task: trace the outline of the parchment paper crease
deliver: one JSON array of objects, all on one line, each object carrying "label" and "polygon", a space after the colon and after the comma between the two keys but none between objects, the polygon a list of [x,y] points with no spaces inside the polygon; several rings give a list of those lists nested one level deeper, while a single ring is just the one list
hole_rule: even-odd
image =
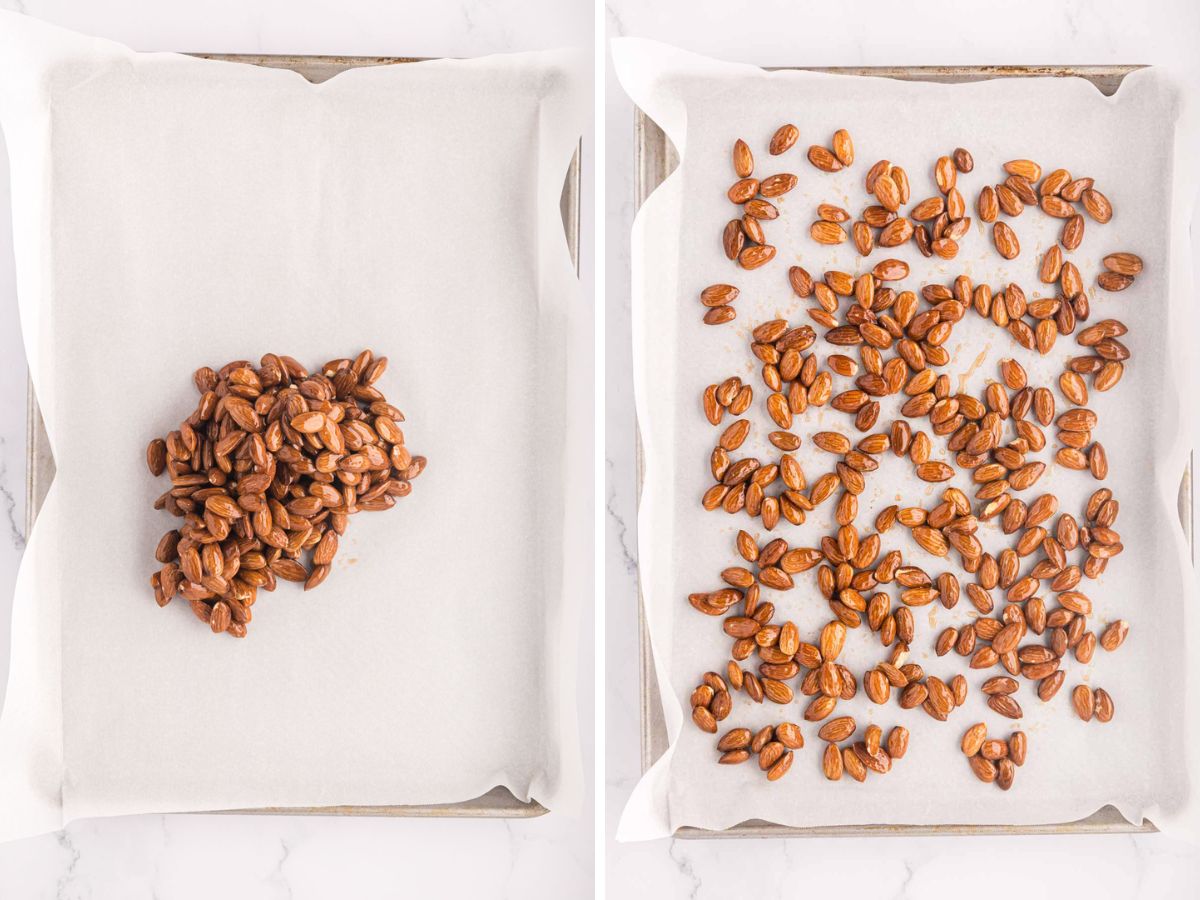
[{"label": "parchment paper crease", "polygon": [[[14,606],[12,671],[0,731],[0,839],[52,829],[77,816],[255,807],[442,803],[475,798],[498,784],[557,809],[575,806],[580,790],[572,647],[587,564],[590,422],[587,330],[557,205],[580,130],[580,62],[568,51],[354,69],[316,86],[292,72],[162,54],[140,54],[4,12],[0,17],[0,115],[12,163],[19,302],[28,357],[58,470],[23,561]],[[430,461],[410,496],[389,512],[355,517],[327,582],[309,594],[289,585],[259,598],[247,640],[208,635],[182,604],[158,610],[147,592],[155,542],[175,521],[150,506],[163,487],[143,467],[144,445],[181,421],[195,404],[191,370],[273,351],[316,365],[368,346],[391,359],[381,388],[407,414],[406,442]]]},{"label": "parchment paper crease", "polygon": [[[634,790],[618,832],[622,839],[658,838],[684,825],[721,829],[752,818],[796,826],[851,824],[1069,823],[1112,803],[1130,820],[1195,834],[1198,597],[1175,502],[1193,441],[1193,274],[1187,237],[1194,202],[1196,133],[1188,99],[1173,77],[1154,68],[1130,74],[1112,98],[1080,79],[1010,79],[958,86],[782,71],[718,62],[648,41],[629,39],[615,42],[616,72],[635,102],[664,129],[681,156],[680,166],[643,206],[632,233],[636,402],[646,462],[639,519],[641,584],[671,745]],[[788,265],[860,274],[885,256],[899,256],[913,267],[902,288],[951,283],[960,272],[995,286],[1016,280],[1031,297],[1048,293],[1036,276],[1040,255],[1056,240],[1061,223],[1034,210],[1012,221],[1023,251],[1011,264],[997,255],[973,207],[981,186],[1003,180],[1002,162],[1018,157],[1092,177],[1117,208],[1104,227],[1088,220],[1083,246],[1072,255],[1092,296],[1092,321],[1112,316],[1128,323],[1132,359],[1117,390],[1091,394],[1111,469],[1106,483],[1122,503],[1117,527],[1126,548],[1100,580],[1080,586],[1095,602],[1092,628],[1122,617],[1132,624],[1129,639],[1117,654],[1098,651],[1089,667],[1069,661],[1066,686],[1050,704],[1042,704],[1027,681],[1017,695],[1026,715],[1016,723],[988,711],[979,688],[984,677],[955,655],[938,660],[932,641],[945,625],[963,625],[976,613],[965,599],[953,610],[918,608],[913,659],[944,679],[966,671],[971,696],[944,724],[895,705],[875,706],[862,694],[837,708],[861,723],[904,724],[913,732],[909,753],[884,777],[871,776],[865,785],[823,780],[816,726],[801,721],[803,703],[755,706],[739,693],[722,729],[797,720],[807,740],[785,779],[769,784],[755,765],[718,767],[713,739],[688,722],[688,695],[707,669],[723,670],[730,646],[718,623],[690,609],[686,594],[719,587],[719,570],[738,561],[732,541],[738,527],[761,535],[760,522],[701,510],[699,498],[710,482],[708,455],[718,433],[701,414],[703,387],[736,374],[755,387],[751,438],[736,455],[773,456],[758,366],[747,347],[750,328],[773,317],[810,321],[786,279]],[[821,201],[862,210],[864,172],[879,158],[905,166],[913,184],[912,202],[935,195],[932,162],[960,145],[974,153],[975,171],[958,179],[975,221],[955,261],[925,260],[912,245],[860,259],[850,242],[832,250],[812,242],[807,230]],[[729,151],[738,136],[750,142],[759,177],[786,170],[800,176],[798,188],[778,200],[781,217],[765,224],[778,258],[749,273],[723,258],[719,232],[733,213],[724,191],[734,180]],[[979,394],[1006,356],[1022,361],[1035,385],[1055,386],[1065,358],[1082,351],[1067,337],[1043,360],[970,311],[948,342],[953,387]],[[962,731],[979,719],[1002,737],[1018,727],[1029,733],[1029,758],[1009,793],[976,782],[958,748]],[[936,493],[891,454],[868,479],[857,523],[864,532],[887,504],[934,506]],[[810,640],[831,614],[809,575],[791,592],[764,591],[777,605],[776,621],[794,619]],[[826,409],[799,418],[800,460],[811,482],[833,465],[808,439],[815,430],[836,429],[857,438],[849,416]],[[1102,256],[1120,249],[1140,254],[1147,268],[1127,292],[1110,295],[1093,289]],[[1077,516],[1096,484],[1088,475],[1053,466],[1025,499],[1050,490]],[[855,165],[832,176],[816,171],[803,154],[844,126],[856,140]],[[1083,723],[1070,711],[1070,689],[1081,681],[1110,690],[1118,712],[1111,724]],[[703,326],[698,291],[721,280],[741,287],[734,324]],[[851,632],[843,660],[860,677],[887,653],[865,628]],[[775,531],[796,546],[813,546],[833,528],[831,502],[799,528],[784,523]],[[882,541],[933,574],[958,570],[957,562],[928,556],[899,528]],[[800,127],[799,144],[779,158],[765,152],[770,135],[786,121]],[[1013,543],[991,522],[978,535],[993,554]],[[888,401],[876,430],[885,430],[899,404]],[[943,439],[934,437],[934,459],[948,458]],[[1051,459],[1055,429],[1049,428],[1047,450],[1035,458]],[[961,472],[951,484],[972,490]]]}]

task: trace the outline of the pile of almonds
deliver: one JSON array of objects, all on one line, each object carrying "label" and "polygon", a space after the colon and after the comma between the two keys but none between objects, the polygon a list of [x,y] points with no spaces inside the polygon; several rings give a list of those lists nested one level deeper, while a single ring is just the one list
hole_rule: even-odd
[{"label": "pile of almonds", "polygon": [[902,726],[894,726],[887,736],[886,745],[882,741],[882,729],[874,724],[866,726],[863,739],[842,747],[838,746],[839,742],[847,741],[854,736],[858,726],[852,717],[845,716],[830,721],[820,728],[818,736],[827,743],[822,758],[822,771],[827,780],[840,781],[844,772],[857,782],[865,782],[869,770],[881,775],[889,773],[893,760],[902,758],[907,751],[909,740],[909,731]]},{"label": "pile of almonds", "polygon": [[704,675],[701,683],[693,691],[691,696],[692,718],[695,724],[703,730],[713,734],[717,732],[717,723],[727,717],[732,708],[732,701],[725,683],[717,673],[709,672]]},{"label": "pile of almonds", "polygon": [[[768,243],[762,222],[778,218],[779,211],[770,201],[792,190],[799,179],[792,173],[777,173],[761,179],[753,177],[754,161],[750,148],[740,140],[735,145],[733,154],[734,169],[740,179],[727,190],[728,200],[742,208],[742,215],[729,221],[723,231],[722,242],[726,256],[748,270],[759,268],[774,258],[777,249]],[[734,317],[733,307],[723,306],[726,312],[720,321],[731,321]]]},{"label": "pile of almonds", "polygon": [[411,492],[411,483],[425,467],[425,457],[411,455],[399,424],[405,419],[375,385],[388,363],[365,349],[357,357],[330,360],[312,374],[292,357],[266,354],[256,368],[247,360],[232,361],[217,371],[203,366],[192,377],[200,398],[196,407],[177,429],[149,443],[146,460],[152,476],[168,475],[172,485],[153,504],[184,521],[161,538],[154,556],[162,566],[149,579],[160,608],[177,595],[188,601],[193,612],[215,632],[244,638],[258,590],[274,591],[278,579],[303,583],[306,591],[325,581],[350,517],[360,511],[384,511]]},{"label": "pile of almonds", "polygon": [[1012,732],[1007,740],[988,738],[986,724],[981,722],[971,726],[963,736],[961,745],[972,771],[981,782],[994,783],[1003,790],[1009,790],[1013,784],[1017,767],[1024,765],[1026,759],[1028,742],[1025,733],[1020,731]]},{"label": "pile of almonds", "polygon": [[799,727],[793,723],[784,722],[773,726],[765,726],[756,733],[752,733],[749,728],[733,728],[717,741],[717,748],[722,754],[718,761],[725,765],[735,765],[745,762],[753,755],[757,755],[760,770],[765,771],[768,781],[777,781],[792,767],[793,751],[803,748],[804,742]]},{"label": "pile of almonds", "polygon": [[1142,260],[1137,255],[1126,252],[1118,252],[1104,257],[1103,262],[1106,271],[1100,274],[1097,279],[1098,286],[1107,291],[1114,292],[1121,291],[1132,285],[1137,275],[1141,273],[1143,265]]},{"label": "pile of almonds", "polygon": [[[749,515],[767,531],[801,524],[824,503],[833,502],[834,530],[814,547],[738,531],[734,547],[743,562],[721,572],[722,586],[689,595],[689,603],[717,619],[733,644],[726,670],[727,694],[713,687],[714,673],[693,693],[693,719],[715,734],[716,721],[736,712],[734,695],[786,705],[807,696],[803,720],[821,723],[826,778],[886,771],[907,745],[908,733],[899,725],[882,748],[880,729],[866,729],[864,740],[839,748],[856,733],[853,717],[834,714],[858,694],[858,675],[839,659],[854,631],[874,634],[885,652],[861,672],[864,692],[876,704],[918,708],[937,721],[945,721],[969,696],[969,676],[993,713],[1018,721],[1030,699],[1048,703],[1059,693],[1070,665],[1092,666],[1097,644],[1107,652],[1118,650],[1130,629],[1124,620],[1097,621],[1083,579],[1097,579],[1124,547],[1115,525],[1120,506],[1108,487],[1094,491],[1084,509],[1066,511],[1053,493],[1033,496],[1035,486],[1054,465],[1104,482],[1110,472],[1097,412],[1088,406],[1090,391],[1111,391],[1120,382],[1131,353],[1123,341],[1127,326],[1116,317],[1085,324],[1093,314],[1083,273],[1073,257],[1083,247],[1086,218],[1104,225],[1113,219],[1113,207],[1090,178],[1075,178],[1064,168],[1044,174],[1033,160],[1009,160],[1002,183],[982,187],[976,204],[979,219],[991,225],[992,246],[1006,261],[1020,258],[1020,244],[1012,224],[1028,205],[1064,222],[1058,240],[1041,258],[1034,273],[1053,295],[1028,294],[1016,281],[993,287],[964,275],[906,290],[909,264],[893,257],[860,273],[827,270],[815,278],[803,265],[789,265],[786,279],[796,298],[813,301],[805,323],[781,317],[756,325],[749,332],[749,351],[761,366],[766,436],[778,457],[743,454],[754,432],[754,390],[742,375],[711,383],[702,394],[704,416],[720,429],[708,463],[713,479],[700,500],[705,510]],[[838,245],[851,236],[861,257],[913,240],[923,256],[953,260],[971,235],[961,177],[978,169],[965,147],[937,159],[931,171],[938,194],[908,207],[913,191],[907,170],[889,160],[875,162],[866,173],[863,186],[871,199],[856,218],[838,204],[820,203],[809,233],[818,246]],[[1046,356],[1070,339],[1083,349],[1066,359],[1056,384],[1033,384],[1018,359],[1000,360],[998,375],[977,395],[947,370],[955,326],[971,312],[1007,332],[1020,348]],[[747,269],[769,264],[777,249],[766,241],[763,224],[780,216],[776,201],[799,183],[799,175],[754,179],[753,150],[739,139],[732,153],[737,182],[726,192],[743,214],[725,227],[725,255]],[[963,472],[971,489],[947,486],[925,504],[887,506],[866,530],[858,526],[859,501],[885,454],[908,459],[919,480],[941,486]],[[1008,789],[1025,758],[1025,734],[1015,731],[1008,742],[986,739],[986,724],[974,725],[962,743],[976,776]],[[769,591],[791,592],[810,571],[830,619],[808,641],[792,619],[777,620]],[[733,728],[717,745],[732,763],[768,747],[786,747],[786,768],[803,744],[798,727],[789,724],[786,743],[771,729]],[[829,459],[828,472],[810,478],[795,455],[803,440],[796,427],[812,409],[828,408],[847,417],[850,435],[824,420],[807,439]],[[811,145],[806,157],[819,173],[839,172],[854,166],[854,143],[841,129],[829,143]],[[1120,292],[1144,270],[1142,260],[1128,251],[1106,255],[1097,283],[1102,289]],[[974,617],[925,636],[912,610],[939,603],[947,611],[968,599]],[[1113,698],[1103,690],[1080,684],[1070,693],[1079,719],[1109,721],[1113,716]],[[723,282],[700,292],[710,325],[734,318],[731,305],[742,290]],[[940,659],[962,658],[965,671],[937,677],[909,659],[912,646],[925,639]],[[902,550],[885,546],[898,523],[922,550],[945,562],[944,570],[906,564]],[[772,158],[785,158],[800,139],[800,128],[781,125],[767,144]],[[900,418],[881,422],[883,399],[898,397]],[[769,750],[759,764],[773,773],[784,751]]]},{"label": "pile of almonds", "polygon": [[981,220],[993,224],[993,241],[998,252],[1007,259],[1014,259],[1020,250],[1010,225],[997,218],[1000,213],[1014,219],[1020,216],[1026,206],[1039,207],[1043,213],[1065,221],[1059,241],[1069,251],[1077,250],[1083,238],[1084,219],[1073,204],[1080,201],[1084,210],[1092,220],[1102,225],[1112,219],[1113,211],[1108,199],[1095,186],[1092,178],[1074,179],[1066,169],[1055,169],[1042,179],[1042,167],[1029,159],[1016,159],[1003,164],[1007,177],[1003,183],[983,188],[978,199],[977,207]]},{"label": "pile of almonds", "polygon": [[1116,712],[1111,696],[1102,688],[1092,688],[1084,684],[1080,684],[1075,687],[1072,693],[1072,703],[1075,711],[1079,718],[1086,722],[1092,720],[1093,716],[1098,722],[1105,723],[1110,722]]}]

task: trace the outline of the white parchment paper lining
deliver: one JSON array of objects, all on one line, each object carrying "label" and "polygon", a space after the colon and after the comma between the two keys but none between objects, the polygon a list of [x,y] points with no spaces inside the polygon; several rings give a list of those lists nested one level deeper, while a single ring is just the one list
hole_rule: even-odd
[{"label": "white parchment paper lining", "polygon": [[[1069,823],[1113,803],[1130,821],[1195,832],[1196,731],[1198,610],[1188,547],[1176,513],[1179,486],[1193,441],[1191,422],[1193,274],[1187,237],[1197,182],[1190,166],[1196,135],[1184,96],[1171,77],[1154,68],[1128,75],[1116,96],[1105,97],[1083,79],[1017,79],[950,85],[789,72],[718,62],[648,41],[627,38],[613,46],[618,76],[635,102],[667,132],[682,163],[641,208],[633,232],[633,322],[637,408],[645,456],[645,478],[639,518],[641,584],[671,745],[636,787],[618,830],[622,839],[658,838],[686,825],[721,829],[752,818],[796,826],[851,824]],[[1106,482],[1122,503],[1118,524],[1126,550],[1099,580],[1081,585],[1095,603],[1092,628],[1122,617],[1131,623],[1130,639],[1115,655],[1098,650],[1090,667],[1070,661],[1063,691],[1044,705],[1026,681],[1017,696],[1026,713],[1018,724],[987,709],[978,686],[984,677],[955,655],[938,660],[931,648],[938,631],[976,616],[971,603],[915,609],[918,631],[911,658],[946,680],[961,670],[970,679],[970,699],[943,724],[895,704],[877,707],[862,694],[837,708],[861,723],[904,724],[913,733],[909,753],[887,776],[831,784],[821,775],[818,729],[800,719],[804,703],[755,706],[741,693],[721,728],[799,721],[807,741],[784,780],[769,784],[755,765],[718,767],[713,739],[689,722],[688,695],[707,669],[722,671],[730,649],[718,623],[687,606],[687,593],[720,587],[719,570],[739,562],[732,539],[739,527],[762,535],[760,522],[701,510],[699,498],[711,481],[707,457],[718,433],[700,412],[703,387],[736,374],[755,387],[751,438],[736,455],[771,456],[763,385],[747,343],[751,327],[774,317],[810,321],[786,282],[787,266],[800,263],[816,276],[832,268],[858,274],[886,256],[899,256],[913,268],[903,287],[950,283],[960,272],[998,287],[1016,280],[1031,297],[1047,294],[1036,273],[1042,250],[1054,244],[1061,223],[1034,210],[1012,221],[1023,250],[1011,264],[1000,259],[977,217],[953,262],[923,259],[912,245],[860,259],[850,242],[830,251],[807,235],[818,203],[831,202],[856,212],[869,203],[861,183],[866,170],[881,157],[907,168],[915,201],[935,194],[932,161],[961,145],[972,151],[976,169],[958,180],[972,214],[980,187],[1003,180],[1002,162],[1023,157],[1093,177],[1118,211],[1105,227],[1088,220],[1083,246],[1073,255],[1093,298],[1091,322],[1111,316],[1128,322],[1132,360],[1118,389],[1091,397],[1112,470]],[[799,187],[777,201],[782,216],[765,226],[778,258],[758,271],[743,272],[721,253],[720,231],[735,211],[723,193],[735,179],[729,153],[736,137],[746,138],[756,156],[756,178],[785,170],[799,175]],[[1035,385],[1055,386],[1065,358],[1081,351],[1068,337],[1042,360],[969,311],[948,343],[955,389],[980,393],[1004,356],[1021,360]],[[1000,737],[1019,727],[1029,734],[1029,758],[1010,793],[976,782],[958,748],[962,731],[981,719]],[[865,532],[883,505],[935,505],[936,491],[911,475],[911,465],[889,456],[869,478],[857,524]],[[794,619],[811,640],[830,614],[810,575],[791,592],[764,591],[777,605],[776,621]],[[806,442],[797,454],[811,482],[833,464],[807,437],[828,428],[856,436],[850,417],[827,409],[801,417],[794,429]],[[1109,295],[1093,288],[1102,256],[1119,249],[1139,253],[1147,268],[1127,292]],[[1050,490],[1077,516],[1096,484],[1088,475],[1053,466],[1025,499]],[[819,172],[803,157],[810,143],[825,144],[843,126],[855,137],[856,163],[833,176]],[[1112,724],[1081,723],[1070,710],[1070,689],[1081,681],[1110,690],[1118,712]],[[734,324],[703,326],[699,290],[722,280],[741,287]],[[865,627],[851,633],[843,659],[859,677],[886,653]],[[833,529],[831,502],[799,528],[783,522],[776,530],[795,546],[812,546]],[[898,528],[882,541],[934,574],[961,569],[925,554]],[[782,157],[767,155],[768,138],[785,121],[800,127],[799,144]],[[990,522],[979,533],[993,554],[1012,543]],[[890,423],[899,404],[885,401],[878,431]],[[934,437],[934,459],[948,458],[943,439]],[[1036,457],[1050,461],[1056,443],[1050,427],[1048,449]],[[950,483],[972,489],[961,473]]]},{"label": "white parchment paper lining", "polygon": [[[568,811],[580,798],[574,655],[579,599],[588,589],[589,339],[557,202],[580,131],[581,62],[569,51],[355,69],[315,86],[293,72],[159,54],[141,54],[3,12],[0,16],[0,112],[12,162],[18,289],[27,354],[58,469],[21,567],[14,606],[12,671],[0,731],[0,839],[53,829],[78,816],[259,807],[448,803],[477,797],[497,785]],[[207,634],[183,604],[157,610],[147,589],[155,541],[176,520],[150,507],[163,485],[144,470],[144,444],[181,422],[194,405],[193,368],[285,352],[313,367],[368,346],[391,359],[380,388],[407,414],[407,443],[430,462],[411,495],[387,513],[355,516],[329,579],[313,593],[288,585],[260,597],[247,640]]]}]

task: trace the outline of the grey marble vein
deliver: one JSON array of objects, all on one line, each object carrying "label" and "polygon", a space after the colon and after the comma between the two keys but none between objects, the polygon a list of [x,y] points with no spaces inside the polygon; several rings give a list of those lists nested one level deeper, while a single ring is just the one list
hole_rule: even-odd
[{"label": "grey marble vein", "polygon": [[[614,464],[611,460],[606,460],[606,466],[609,472],[606,511],[610,525],[610,531],[615,531],[616,542],[624,567],[629,574],[634,575],[637,571],[637,561],[635,553],[628,541],[630,528],[626,523],[624,515],[617,509],[619,494],[623,492],[620,486],[612,477]],[[609,547],[610,551],[615,548]]]},{"label": "grey marble vein", "polygon": [[[668,855],[675,864],[682,879],[681,887],[687,892],[687,896],[693,900],[700,897],[703,884],[702,880],[697,873],[693,862],[689,855],[684,842],[677,839],[670,839]],[[701,846],[697,844],[693,846]]]},{"label": "grey marble vein", "polygon": [[60,898],[66,898],[66,891],[72,884],[76,870],[81,858],[81,852],[73,843],[69,832],[64,830],[56,835],[56,839],[60,847],[69,854],[69,859],[57,882],[56,896]]},{"label": "grey marble vein", "polygon": [[4,461],[4,452],[6,448],[6,439],[0,435],[0,506],[4,509],[5,529],[14,548],[18,550],[23,550],[26,540],[22,523],[17,522],[19,517],[17,496],[10,484],[8,468]]},{"label": "grey marble vein", "polygon": [[287,840],[280,838],[278,842],[281,850],[281,855],[269,877],[270,882],[278,883],[283,890],[284,896],[290,900],[294,895],[292,886],[284,869],[292,853],[292,849]]}]

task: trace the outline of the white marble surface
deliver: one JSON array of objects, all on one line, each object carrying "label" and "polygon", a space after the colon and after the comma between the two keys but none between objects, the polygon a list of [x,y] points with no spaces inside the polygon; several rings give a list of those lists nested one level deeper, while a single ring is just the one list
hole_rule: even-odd
[{"label": "white marble surface", "polygon": [[[555,814],[531,821],[433,820],[210,816],[148,816],[74,822],[60,834],[0,845],[0,898],[182,898],[475,897],[556,898],[589,896],[593,877],[593,808],[590,802],[577,816]],[[130,0],[0,0],[0,8],[21,10],[57,24],[120,41],[141,50],[436,56],[467,56],[592,43],[592,11],[587,5],[541,0],[461,0],[451,3],[390,2],[383,0],[207,0],[203,3],[160,0],[152,4]],[[25,464],[25,367],[13,290],[7,161],[0,151],[0,685],[7,674],[11,590],[23,544]],[[589,772],[592,746],[591,631],[580,638],[580,719]],[[591,285],[592,259],[585,249],[584,282]],[[581,245],[592,246],[589,228]]]},{"label": "white marble surface", "polygon": [[[902,838],[730,841],[668,841],[619,846],[610,839],[619,813],[639,773],[636,618],[636,524],[634,490],[634,415],[630,398],[629,229],[634,211],[632,108],[609,68],[606,105],[607,301],[607,633],[608,687],[606,745],[607,882],[609,896],[703,897],[808,896],[927,898],[970,897],[1200,897],[1200,849],[1157,835],[1131,836],[917,839]],[[863,0],[852,3],[805,3],[787,0],[740,4],[711,0],[608,0],[607,25],[609,35],[651,37],[714,56],[763,65],[1012,64],[1190,63],[1200,34],[1200,8],[1194,0],[1012,0],[971,4],[957,0]]]}]

